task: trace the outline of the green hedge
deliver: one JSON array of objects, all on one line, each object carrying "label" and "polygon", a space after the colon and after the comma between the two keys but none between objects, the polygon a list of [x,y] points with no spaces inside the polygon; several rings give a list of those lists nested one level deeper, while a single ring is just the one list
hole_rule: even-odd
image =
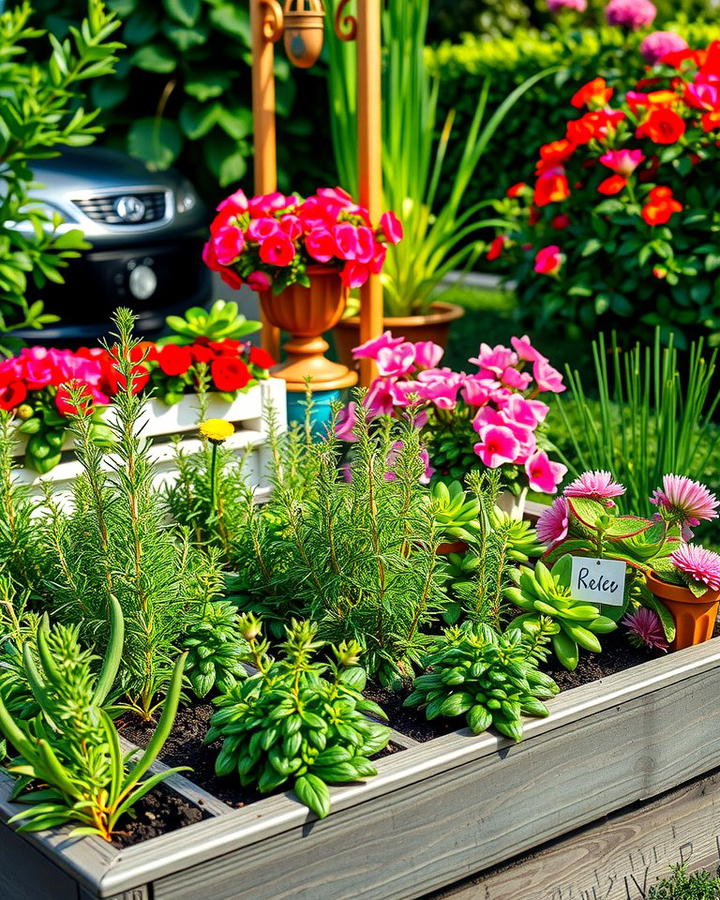
[{"label": "green hedge", "polygon": [[[552,28],[547,33],[518,28],[511,39],[484,40],[466,35],[463,44],[444,44],[426,52],[431,71],[440,79],[440,124],[449,109],[456,109],[455,134],[462,135],[469,127],[484,79],[491,78],[489,113],[517,86],[530,76],[545,68],[559,66],[561,70],[545,79],[526,93],[507,117],[495,135],[485,166],[479,168],[466,201],[467,206],[486,198],[500,196],[509,185],[519,181],[531,181],[538,146],[564,136],[566,122],[580,113],[569,104],[576,88],[600,74],[610,83],[619,82],[625,87],[644,74],[644,64],[637,47],[647,32],[627,35],[620,29],[607,27],[563,32]],[[679,33],[693,46],[703,46],[720,36],[720,25],[677,23],[665,27]],[[462,141],[454,140],[448,154],[460,152]]]}]

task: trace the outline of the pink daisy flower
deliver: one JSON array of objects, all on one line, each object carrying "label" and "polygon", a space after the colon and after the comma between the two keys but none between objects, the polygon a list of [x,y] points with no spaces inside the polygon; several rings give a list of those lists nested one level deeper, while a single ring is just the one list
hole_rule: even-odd
[{"label": "pink daisy flower", "polygon": [[720,502],[705,486],[685,476],[668,474],[663,476],[663,488],[654,491],[649,501],[658,506],[663,517],[672,523],[683,525],[683,539],[687,540],[693,536],[688,526],[696,527],[701,521],[714,520],[718,515],[716,510]]},{"label": "pink daisy flower", "polygon": [[720,590],[720,555],[699,545],[683,544],[671,554],[670,559],[679,571],[693,581],[714,591]]},{"label": "pink daisy flower", "polygon": [[536,529],[538,540],[549,548],[551,548],[566,538],[568,533],[569,517],[568,503],[564,497],[557,497],[552,504],[544,510],[538,519]]},{"label": "pink daisy flower", "polygon": [[610,471],[586,471],[567,486],[563,492],[565,497],[578,497],[591,499],[599,501],[605,501],[607,506],[614,506],[613,498],[625,494],[625,486],[613,481]]},{"label": "pink daisy flower", "polygon": [[645,646],[666,651],[669,646],[664,633],[660,619],[656,612],[645,607],[641,607],[633,613],[626,615],[622,621],[629,631],[628,640],[636,646]]}]

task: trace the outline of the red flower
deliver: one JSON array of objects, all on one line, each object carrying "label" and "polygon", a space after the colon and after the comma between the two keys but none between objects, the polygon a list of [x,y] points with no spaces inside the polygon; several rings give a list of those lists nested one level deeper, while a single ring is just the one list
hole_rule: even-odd
[{"label": "red flower", "polygon": [[210,363],[215,357],[215,352],[208,346],[196,342],[188,348],[191,355],[195,363]]},{"label": "red flower", "polygon": [[566,131],[566,138],[576,145],[588,144],[592,139],[603,139],[616,130],[617,124],[626,118],[625,113],[619,110],[603,110],[587,113],[578,119],[569,122]]},{"label": "red flower", "polygon": [[160,348],[157,357],[157,361],[159,366],[163,373],[169,376],[177,376],[186,373],[193,363],[193,358],[191,352],[188,347],[172,344],[168,344]]},{"label": "red flower", "polygon": [[576,150],[576,146],[570,141],[566,139],[561,139],[541,146],[540,151],[540,160],[537,164],[536,169],[536,174],[540,175],[547,171],[551,168],[559,165],[568,159]]},{"label": "red flower", "polygon": [[682,211],[684,206],[673,198],[672,190],[668,187],[663,186],[659,186],[652,189],[647,197],[647,201],[641,211],[641,216],[647,224],[652,226],[667,223],[674,213]]},{"label": "red flower", "polygon": [[487,259],[492,261],[500,257],[504,248],[507,237],[506,235],[498,235],[491,243],[488,251],[486,255]]},{"label": "red flower", "polygon": [[[127,388],[127,383],[125,377],[117,369],[114,363],[108,368],[107,374],[106,372],[109,392],[114,395]],[[131,372],[132,394],[137,394],[146,386],[149,379],[149,373],[146,367],[142,365],[135,365]]]},{"label": "red flower", "polygon": [[253,346],[251,346],[249,353],[249,362],[253,365],[257,366],[263,369],[269,369],[275,365],[275,360],[268,352],[261,348]]},{"label": "red flower", "polygon": [[571,105],[576,108],[581,108],[584,106],[600,108],[606,105],[612,96],[613,92],[613,88],[608,88],[604,79],[600,77],[596,77],[582,87],[576,92],[571,101]]},{"label": "red flower", "polygon": [[598,186],[597,191],[602,194],[607,195],[613,195],[622,191],[627,184],[627,180],[625,177],[616,174],[604,179]]},{"label": "red flower", "polygon": [[267,264],[282,267],[288,266],[293,260],[295,256],[295,248],[291,240],[283,232],[279,232],[266,238],[260,246],[260,259]]},{"label": "red flower", "polygon": [[80,382],[76,381],[71,383],[73,388],[81,390],[80,398],[78,403],[73,402],[71,391],[67,385],[63,385],[58,388],[55,398],[56,407],[61,415],[66,416],[77,416],[81,415],[86,416],[92,414],[93,408],[93,399],[88,387]]},{"label": "red flower", "polygon": [[0,387],[0,409],[5,410],[12,410],[24,402],[27,396],[27,389],[24,383],[19,380],[12,380]]},{"label": "red flower", "polygon": [[646,121],[638,128],[636,133],[637,137],[647,137],[655,143],[664,145],[676,143],[685,132],[686,128],[685,121],[676,112],[664,107],[652,108]]},{"label": "red flower", "polygon": [[560,251],[560,247],[556,245],[552,245],[541,249],[536,253],[535,260],[534,271],[541,274],[554,275],[559,271],[564,260],[564,256]]},{"label": "red flower", "polygon": [[247,385],[251,378],[250,372],[246,364],[240,359],[222,356],[214,360],[211,364],[211,372],[214,385],[219,391],[231,393],[241,389]]},{"label": "red flower", "polygon": [[524,182],[519,182],[511,186],[510,186],[506,192],[506,196],[510,198],[515,198],[521,195],[527,187],[527,184]]},{"label": "red flower", "polygon": [[241,341],[227,338],[217,341],[209,341],[209,347],[215,352],[216,356],[221,356],[238,357],[241,346]]},{"label": "red flower", "polygon": [[544,172],[538,179],[536,183],[533,198],[535,205],[539,207],[545,206],[553,202],[559,202],[565,200],[570,194],[568,182],[563,168],[559,166]]},{"label": "red flower", "polygon": [[558,214],[551,219],[550,224],[553,229],[559,230],[563,230],[567,228],[571,223],[569,216],[565,214]]},{"label": "red flower", "polygon": [[716,110],[712,111],[709,111],[703,114],[701,118],[701,125],[704,131],[708,132],[716,130],[720,127],[720,110]]}]

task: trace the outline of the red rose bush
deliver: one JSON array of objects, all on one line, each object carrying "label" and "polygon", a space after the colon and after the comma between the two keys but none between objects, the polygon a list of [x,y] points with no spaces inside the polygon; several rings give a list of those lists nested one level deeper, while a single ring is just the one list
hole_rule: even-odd
[{"label": "red rose bush", "polygon": [[569,103],[580,112],[558,139],[540,148],[533,181],[515,183],[496,207],[513,224],[498,234],[487,252],[490,260],[502,257],[516,264],[511,276],[516,282],[521,307],[536,325],[545,326],[564,318],[570,335],[608,325],[641,333],[656,325],[690,334],[701,328],[720,335],[720,316],[718,305],[720,254],[715,237],[720,226],[720,189],[716,175],[720,151],[720,41],[703,50],[690,50],[660,34],[643,50],[649,60],[668,48],[642,81],[623,90],[610,87],[601,76],[593,79],[574,94]]},{"label": "red rose bush", "polygon": [[203,258],[210,269],[219,273],[225,283],[236,289],[245,284],[255,291],[273,290],[276,294],[291,284],[309,285],[307,267],[320,265],[338,269],[347,288],[361,287],[371,274],[380,272],[385,260],[387,243],[396,244],[402,239],[402,227],[392,212],[383,214],[377,227],[371,221],[367,210],[357,204],[341,188],[321,188],[306,200],[294,194],[286,196],[278,192],[247,198],[242,190],[238,190],[220,203],[210,228],[211,236],[204,249]]}]

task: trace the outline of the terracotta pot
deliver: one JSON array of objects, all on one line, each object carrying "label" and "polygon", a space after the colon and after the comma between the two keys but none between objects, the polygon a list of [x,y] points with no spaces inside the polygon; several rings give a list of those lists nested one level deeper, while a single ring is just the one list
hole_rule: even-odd
[{"label": "terracotta pot", "polygon": [[[383,330],[390,330],[394,336],[402,337],[411,342],[431,340],[445,348],[448,342],[450,326],[453,321],[463,316],[465,312],[462,306],[438,301],[430,305],[432,312],[426,315],[399,317],[384,317],[383,322]],[[352,349],[360,344],[360,320],[358,315],[339,320],[333,331],[333,337],[338,358],[343,364],[351,368],[357,368],[358,364],[352,357]]]},{"label": "terracotta pot", "polygon": [[712,637],[717,615],[720,598],[720,591],[707,590],[700,598],[696,597],[687,587],[668,583],[651,574],[647,574],[647,584],[650,591],[664,603],[674,618],[676,627],[676,637],[671,646],[675,650],[684,648],[707,641]]},{"label": "terracotta pot", "polygon": [[311,389],[332,390],[348,387],[356,383],[357,375],[346,366],[329,361],[324,355],[330,346],[321,336],[340,320],[347,301],[347,292],[337,271],[327,267],[313,266],[306,269],[311,283],[309,288],[294,283],[275,296],[269,291],[261,295],[262,309],[269,322],[290,334],[292,338],[283,346],[288,359],[271,370],[273,374],[286,381],[288,391],[305,392],[305,378],[311,378]]},{"label": "terracotta pot", "polygon": [[452,553],[463,553],[467,550],[469,545],[464,540],[458,540],[453,542],[445,542],[438,545],[436,551],[436,555],[448,555]]}]

